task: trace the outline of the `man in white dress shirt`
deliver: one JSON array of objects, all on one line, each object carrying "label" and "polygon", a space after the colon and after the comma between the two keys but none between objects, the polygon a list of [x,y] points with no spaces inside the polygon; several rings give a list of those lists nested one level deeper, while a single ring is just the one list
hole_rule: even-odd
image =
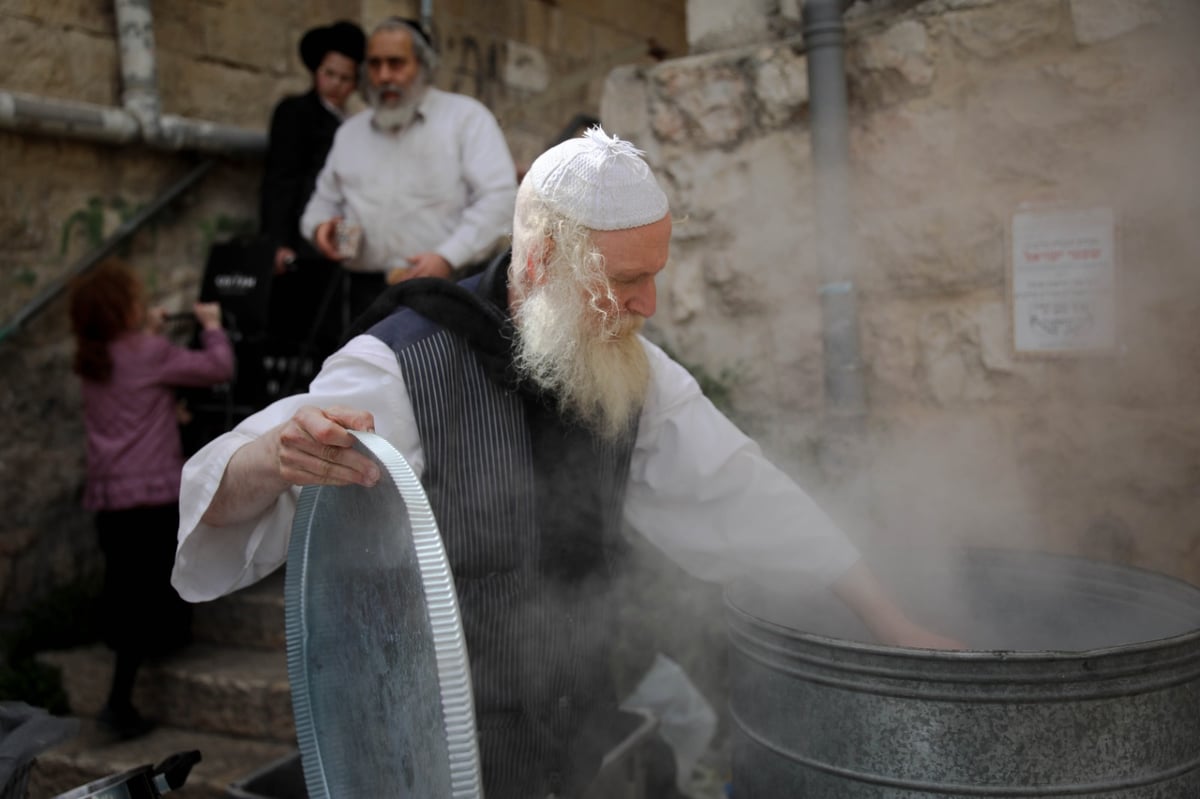
[{"label": "man in white dress shirt", "polygon": [[[342,124],[300,222],[301,232],[328,258],[341,262],[351,276],[349,317],[354,318],[388,283],[415,277],[456,277],[492,254],[509,232],[516,189],[516,170],[505,139],[493,114],[476,99],[432,87],[437,56],[425,32],[415,21],[392,17],[380,22],[367,41],[363,90],[370,107]],[[337,246],[337,225],[341,220],[362,230],[357,254],[347,257]]]},{"label": "man in white dress shirt", "polygon": [[637,332],[656,307],[655,278],[667,263],[671,227],[666,198],[638,149],[597,129],[547,151],[533,163],[517,195],[511,258],[462,283],[411,281],[388,290],[398,308],[330,358],[306,395],[283,399],[201,450],[185,467],[179,548],[173,580],[182,597],[206,600],[254,582],[284,562],[299,485],[373,485],[381,478],[373,462],[355,451],[349,429],[372,430],[390,440],[420,476],[443,535],[457,590],[472,668],[485,794],[490,799],[578,796],[597,770],[605,742],[590,733],[615,705],[608,671],[609,552],[625,526],[647,538],[693,574],[706,580],[729,580],[748,573],[791,584],[828,584],[884,643],[924,647],[954,645],[910,621],[890,600],[844,536],[808,496],[704,398],[692,376]]}]

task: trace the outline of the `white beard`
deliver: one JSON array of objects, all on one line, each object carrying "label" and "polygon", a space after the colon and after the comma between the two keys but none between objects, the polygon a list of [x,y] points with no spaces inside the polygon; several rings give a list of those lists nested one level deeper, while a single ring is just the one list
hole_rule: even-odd
[{"label": "white beard", "polygon": [[[407,91],[396,85],[391,85],[380,87],[368,87],[367,98],[373,110],[372,125],[378,129],[391,132],[400,130],[408,126],[416,116],[420,102],[424,95],[424,82],[415,85]],[[390,105],[383,104],[380,99],[383,89],[400,92],[400,100]]]},{"label": "white beard", "polygon": [[649,382],[649,362],[637,333],[644,322],[640,317],[625,315],[604,320],[591,305],[576,281],[554,277],[543,285],[533,287],[518,308],[515,321],[519,332],[516,361],[520,373],[557,397],[563,410],[573,414],[596,434],[612,439],[625,432],[644,402]]}]

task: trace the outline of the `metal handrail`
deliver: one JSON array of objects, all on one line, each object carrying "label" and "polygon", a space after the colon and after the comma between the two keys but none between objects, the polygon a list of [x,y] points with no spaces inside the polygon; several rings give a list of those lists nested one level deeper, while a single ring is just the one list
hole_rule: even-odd
[{"label": "metal handrail", "polygon": [[73,278],[83,273],[114,252],[129,238],[176,199],[187,191],[210,171],[215,164],[215,159],[207,159],[194,168],[185,176],[167,189],[150,203],[125,221],[95,249],[79,258],[65,273],[24,306],[0,331],[0,343],[12,335],[30,318],[38,313],[64,290]]}]

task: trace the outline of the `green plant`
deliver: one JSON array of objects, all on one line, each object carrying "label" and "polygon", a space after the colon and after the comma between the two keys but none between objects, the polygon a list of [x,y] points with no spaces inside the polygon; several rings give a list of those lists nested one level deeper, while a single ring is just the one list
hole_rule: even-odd
[{"label": "green plant", "polygon": [[65,255],[69,246],[71,234],[77,224],[81,226],[86,239],[91,247],[98,247],[103,240],[104,216],[103,202],[101,198],[93,196],[88,200],[85,208],[79,209],[70,215],[64,224],[60,238],[60,255]]},{"label": "green plant", "polygon": [[[118,196],[112,197],[106,202],[100,197],[94,196],[88,199],[86,207],[77,210],[69,216],[63,226],[60,238],[60,256],[66,254],[70,243],[72,233],[79,225],[89,247],[93,249],[98,248],[105,240],[105,206],[115,211],[122,224],[138,213],[145,205],[131,205],[124,197]],[[131,240],[127,239],[120,247],[119,253],[126,258],[129,254]],[[149,227],[153,242],[157,242],[157,225],[152,223]]]}]

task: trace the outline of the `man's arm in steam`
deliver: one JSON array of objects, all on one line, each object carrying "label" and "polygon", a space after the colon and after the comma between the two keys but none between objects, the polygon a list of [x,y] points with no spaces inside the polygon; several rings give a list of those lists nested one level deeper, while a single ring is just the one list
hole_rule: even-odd
[{"label": "man's arm in steam", "polygon": [[830,585],[833,591],[870,629],[880,643],[892,646],[933,649],[964,649],[962,643],[918,625],[904,613],[892,595],[887,591],[864,561],[861,559]]},{"label": "man's arm in steam", "polygon": [[828,586],[883,643],[924,648],[958,648],[958,643],[914,624],[862,560],[856,548],[822,509],[704,397],[690,374],[651,343],[644,342],[652,365],[652,385],[639,425],[626,502],[626,521],[696,577],[724,583],[750,574],[776,585]]}]

